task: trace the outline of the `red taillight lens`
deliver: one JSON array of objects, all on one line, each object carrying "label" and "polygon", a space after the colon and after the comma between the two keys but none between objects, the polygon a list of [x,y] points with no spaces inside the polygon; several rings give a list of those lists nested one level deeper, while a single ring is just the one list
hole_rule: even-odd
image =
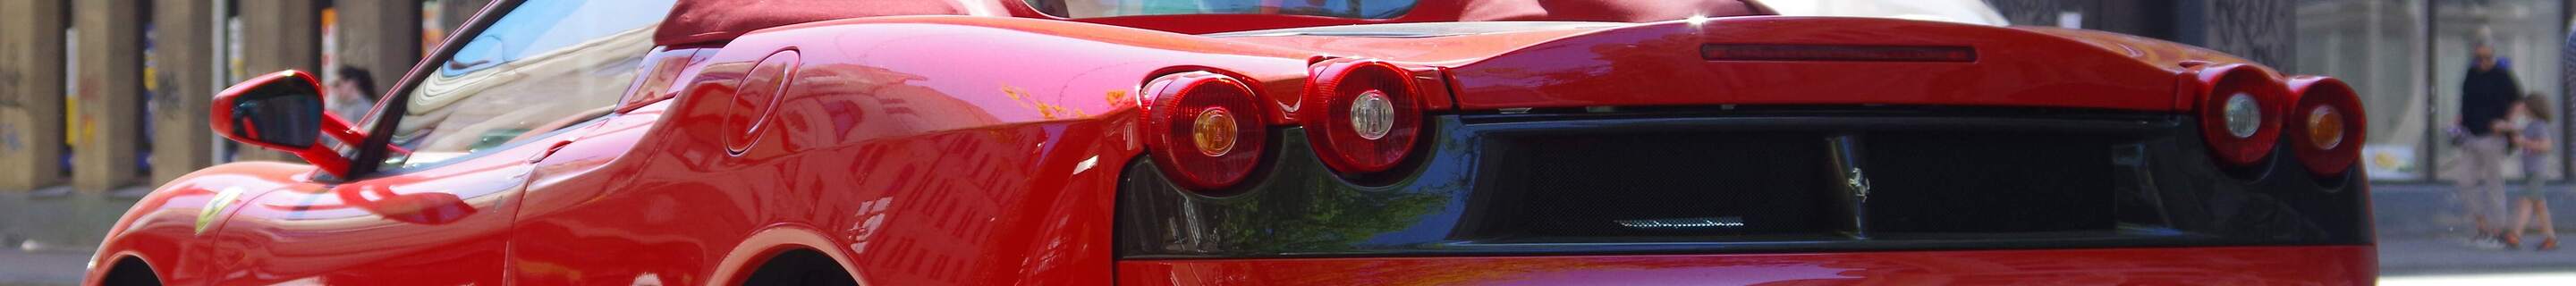
[{"label": "red taillight lens", "polygon": [[1226,189],[1248,177],[1258,164],[1267,142],[1262,118],[1265,109],[1248,85],[1234,78],[1207,72],[1184,72],[1164,76],[1151,81],[1145,89],[1148,101],[1143,126],[1147,145],[1152,158],[1168,176],[1184,187],[1204,192]]},{"label": "red taillight lens", "polygon": [[2366,128],[2366,119],[2355,91],[2347,84],[2337,79],[2324,77],[2298,77],[2287,83],[2295,99],[2286,124],[2291,136],[2292,151],[2312,173],[2322,176],[2340,175],[2358,160],[2361,142]]},{"label": "red taillight lens", "polygon": [[2205,140],[2218,160],[2229,165],[2248,166],[2256,163],[2269,154],[2279,136],[2287,89],[2266,71],[2249,66],[2232,64],[2197,70],[2193,81],[2196,85],[2199,102],[2197,106]]},{"label": "red taillight lens", "polygon": [[1422,95],[1409,71],[1385,62],[1358,60],[1338,60],[1319,63],[1312,67],[1313,74],[1296,115],[1310,135],[1309,141],[1319,156],[1329,167],[1347,174],[1364,174],[1385,171],[1393,168],[1405,160],[1419,139],[1422,122]]}]

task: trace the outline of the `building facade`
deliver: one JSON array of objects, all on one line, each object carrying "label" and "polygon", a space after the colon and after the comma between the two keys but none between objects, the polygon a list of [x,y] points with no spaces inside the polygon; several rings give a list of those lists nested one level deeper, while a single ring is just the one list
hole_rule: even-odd
[{"label": "building facade", "polygon": [[243,160],[291,160],[274,152],[236,148],[209,133],[202,113],[213,93],[247,75],[290,69],[312,71],[334,81],[338,75],[323,68],[344,66],[372,70],[377,89],[387,88],[447,31],[491,0],[0,0],[0,192],[51,190],[97,192],[148,187],[216,163]]}]

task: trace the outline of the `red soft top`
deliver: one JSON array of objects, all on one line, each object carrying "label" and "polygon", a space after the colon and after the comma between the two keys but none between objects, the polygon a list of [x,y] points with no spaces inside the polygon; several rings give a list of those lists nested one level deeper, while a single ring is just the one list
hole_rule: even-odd
[{"label": "red soft top", "polygon": [[1081,21],[1185,33],[1205,33],[1329,25],[1417,22],[1486,21],[1578,21],[1649,22],[1681,19],[1693,16],[1715,17],[1772,14],[1767,8],[1743,0],[1418,0],[1411,12],[1393,19],[1356,19],[1304,16],[1264,15],[1226,15],[1222,17],[1270,17],[1276,21],[1165,21],[1160,19],[1184,17],[1209,17],[1200,15],[1172,15],[1066,19],[1037,12],[1023,0],[680,0],[656,32],[655,44],[665,45],[725,41],[754,30],[785,25],[836,19],[909,15],[957,15],[1000,16]]}]

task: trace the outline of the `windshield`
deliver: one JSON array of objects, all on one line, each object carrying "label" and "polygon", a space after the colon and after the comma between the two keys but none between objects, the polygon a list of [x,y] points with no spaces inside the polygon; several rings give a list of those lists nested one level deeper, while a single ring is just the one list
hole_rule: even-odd
[{"label": "windshield", "polygon": [[656,24],[672,7],[673,0],[576,1],[572,0],[528,0],[516,6],[468,41],[409,91],[397,95],[406,97],[395,114],[376,113],[366,124],[395,119],[390,142],[411,152],[390,155],[377,165],[383,170],[404,169],[443,163],[484,154],[499,147],[523,143],[538,136],[604,114],[626,90],[644,54],[653,48],[650,41]]},{"label": "windshield", "polygon": [[1255,14],[1320,16],[1346,18],[1378,19],[1393,18],[1404,14],[1413,8],[1416,0],[1027,0],[1030,6],[1050,15],[1069,18],[1084,18],[1153,15],[1205,14]]}]

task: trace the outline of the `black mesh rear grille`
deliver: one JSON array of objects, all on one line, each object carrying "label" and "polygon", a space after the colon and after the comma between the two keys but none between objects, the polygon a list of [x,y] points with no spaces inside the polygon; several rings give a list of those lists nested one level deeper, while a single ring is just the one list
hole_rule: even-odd
[{"label": "black mesh rear grille", "polygon": [[[1493,141],[1495,163],[1485,168],[1498,179],[1480,192],[1488,194],[1479,237],[1524,241],[1620,241],[1606,238],[1685,239],[1708,241],[1759,240],[1789,236],[1824,236],[1843,237],[1921,234],[2061,233],[2116,230],[2114,146],[2133,144],[2134,138],[2106,135],[1896,131],[1860,132],[1700,132],[1512,136]],[[1853,203],[1860,198],[1836,152],[1855,153],[1869,186],[1865,205]],[[1858,143],[1843,151],[1831,139],[1845,136]]]},{"label": "black mesh rear grille", "polygon": [[1526,211],[1520,214],[1527,235],[1555,237],[1584,236],[1680,236],[1726,234],[1831,234],[1831,189],[1824,171],[1826,150],[1812,134],[1774,133],[1736,133],[1732,134],[1667,134],[1535,137],[1516,141],[1530,163],[1522,165],[1521,191],[1526,193]]},{"label": "black mesh rear grille", "polygon": [[1907,132],[1866,134],[1863,150],[1867,178],[1871,180],[1867,217],[1874,234],[1917,232],[1938,233],[2039,232],[2101,230],[2114,230],[2112,148],[2120,139],[2099,136]]}]

